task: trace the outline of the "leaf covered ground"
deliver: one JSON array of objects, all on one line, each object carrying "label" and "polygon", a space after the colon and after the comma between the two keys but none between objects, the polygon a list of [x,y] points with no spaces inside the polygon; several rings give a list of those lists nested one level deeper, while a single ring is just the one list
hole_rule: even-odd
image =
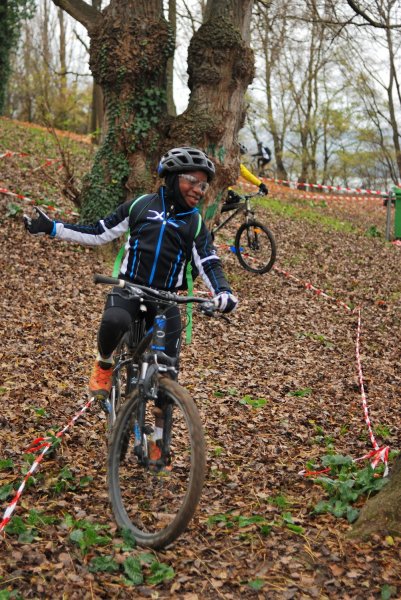
[{"label": "leaf covered ground", "polygon": [[[61,445],[46,457],[22,495],[4,539],[0,540],[0,598],[182,598],[186,600],[253,598],[283,599],[300,598],[376,599],[401,597],[400,539],[385,534],[367,542],[351,542],[346,538],[351,526],[346,517],[317,513],[313,508],[328,497],[322,486],[298,473],[308,466],[321,467],[323,456],[362,456],[372,449],[363,416],[355,357],[356,315],[303,287],[307,281],[352,307],[362,305],[361,358],[373,428],[379,442],[398,450],[401,434],[399,425],[401,280],[399,275],[401,250],[384,241],[385,210],[379,198],[352,200],[289,198],[284,189],[272,186],[268,202],[258,208],[258,216],[272,228],[278,243],[277,266],[301,280],[298,284],[276,271],[260,277],[243,271],[232,254],[220,251],[228,277],[241,302],[230,323],[196,317],[192,344],[183,348],[180,381],[191,392],[201,412],[207,437],[207,478],[199,508],[186,533],[170,547],[154,554],[134,547],[131,540],[120,539],[109,508],[105,479],[105,425],[102,413],[94,406],[64,435]],[[0,194],[2,298],[1,325],[0,500],[4,511],[32,458],[24,452],[37,436],[51,434],[63,427],[85,402],[88,375],[95,353],[97,330],[106,290],[91,283],[94,272],[110,273],[113,251],[94,250],[26,235],[22,226],[21,209],[30,211],[27,201]],[[45,132],[0,120],[2,152],[11,150],[29,155],[0,158],[0,187],[57,206],[56,218],[70,218],[74,207],[62,196],[62,173],[53,166],[42,166],[46,158],[57,158],[57,147]],[[91,155],[91,148],[83,143],[67,141],[78,184]],[[361,496],[351,507],[359,509],[366,498]],[[219,241],[231,240],[229,230]]]}]

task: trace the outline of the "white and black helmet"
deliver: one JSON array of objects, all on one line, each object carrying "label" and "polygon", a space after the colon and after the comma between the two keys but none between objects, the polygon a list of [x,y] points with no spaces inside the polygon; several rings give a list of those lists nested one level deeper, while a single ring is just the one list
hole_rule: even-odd
[{"label": "white and black helmet", "polygon": [[200,170],[206,173],[209,181],[211,181],[215,174],[215,167],[213,163],[203,151],[192,147],[178,147],[168,151],[161,159],[158,166],[158,174],[160,177],[164,177],[169,173],[181,173]]}]

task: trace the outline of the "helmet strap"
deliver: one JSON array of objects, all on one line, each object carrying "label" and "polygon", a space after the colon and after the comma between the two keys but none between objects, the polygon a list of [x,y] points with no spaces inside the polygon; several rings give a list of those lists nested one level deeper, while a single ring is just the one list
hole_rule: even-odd
[{"label": "helmet strap", "polygon": [[167,173],[165,177],[166,196],[166,200],[169,205],[173,204],[177,209],[188,209],[188,205],[186,204],[185,200],[180,191],[179,184],[179,180],[178,173],[172,172],[174,173]]}]

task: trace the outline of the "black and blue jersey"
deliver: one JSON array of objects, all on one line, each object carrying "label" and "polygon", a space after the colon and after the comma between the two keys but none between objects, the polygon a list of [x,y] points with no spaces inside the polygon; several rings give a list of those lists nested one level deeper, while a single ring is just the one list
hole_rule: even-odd
[{"label": "black and blue jersey", "polygon": [[186,210],[166,202],[164,186],[158,192],[129,200],[122,204],[111,214],[92,225],[68,224],[56,220],[51,235],[59,239],[92,246],[105,244],[128,232],[128,237],[125,247],[125,254],[121,264],[119,276],[130,281],[164,290],[186,289],[186,267],[190,260],[210,290],[216,294],[223,291],[232,291],[225,277],[209,232],[204,223],[197,208]]}]

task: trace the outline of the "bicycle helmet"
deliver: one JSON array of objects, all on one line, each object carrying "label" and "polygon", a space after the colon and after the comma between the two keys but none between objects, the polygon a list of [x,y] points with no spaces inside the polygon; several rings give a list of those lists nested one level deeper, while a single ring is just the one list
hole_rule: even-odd
[{"label": "bicycle helmet", "polygon": [[248,150],[246,146],[241,143],[239,143],[240,154],[247,154]]},{"label": "bicycle helmet", "polygon": [[215,174],[215,167],[213,163],[205,153],[198,149],[190,147],[180,147],[169,150],[161,159],[158,166],[158,176],[163,177],[170,173],[181,173],[198,170],[203,171],[207,174],[208,181],[212,180]]}]

